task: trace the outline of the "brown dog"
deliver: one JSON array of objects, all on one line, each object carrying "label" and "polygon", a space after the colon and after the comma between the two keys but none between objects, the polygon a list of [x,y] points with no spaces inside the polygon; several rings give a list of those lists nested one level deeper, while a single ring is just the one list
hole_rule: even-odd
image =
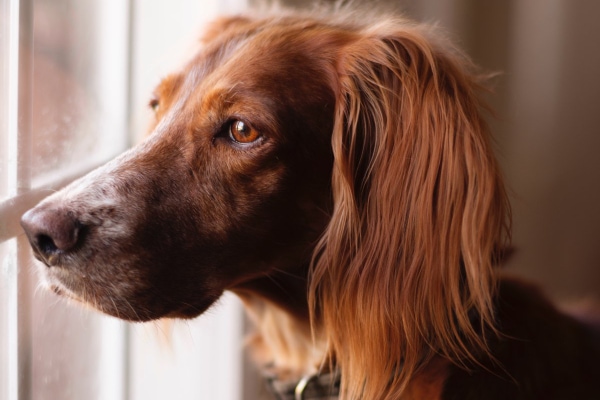
[{"label": "brown dog", "polygon": [[257,322],[258,338],[254,344],[278,379],[296,379],[320,371],[341,371],[341,399],[600,399],[600,334],[555,310],[530,286],[498,277],[494,268],[508,244],[510,215],[506,194],[480,110],[478,81],[469,62],[430,30],[401,19],[368,17],[347,12],[342,16],[283,15],[259,19],[240,17],[217,21],[203,39],[204,46],[182,70],[166,78],[157,89],[150,104],[157,116],[151,135],[144,143],[43,201],[21,219],[49,286],[56,292],[89,303],[107,313],[127,320],[144,321],[163,317],[192,318],[204,312],[226,289],[238,293]]}]

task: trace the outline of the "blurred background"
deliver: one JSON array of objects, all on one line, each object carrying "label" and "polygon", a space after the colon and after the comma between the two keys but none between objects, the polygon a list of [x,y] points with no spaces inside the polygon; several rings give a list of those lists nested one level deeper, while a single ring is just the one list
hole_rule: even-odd
[{"label": "blurred background", "polygon": [[[514,216],[513,241],[516,251],[506,269],[539,282],[551,296],[566,301],[581,297],[600,298],[600,25],[596,22],[600,14],[600,1],[541,0],[388,0],[381,2],[418,21],[438,24],[484,71],[500,73],[490,82],[493,92],[487,98],[495,113],[489,120],[497,145],[497,155],[502,165],[509,188]],[[309,2],[288,0],[283,2],[298,7],[310,8]]]},{"label": "blurred background", "polygon": [[410,15],[421,21],[437,21],[484,70],[500,73],[492,82],[493,91],[488,100],[497,115],[489,120],[497,143],[497,154],[503,168],[509,188],[514,215],[513,240],[516,251],[508,265],[508,269],[538,282],[551,296],[564,301],[585,297],[598,298],[600,293],[600,25],[595,20],[600,14],[600,2],[591,1],[543,0],[513,0],[491,1],[463,0],[436,1],[430,0],[396,1]]},{"label": "blurred background", "polygon": [[[267,398],[259,376],[243,354],[243,334],[248,330],[239,301],[230,295],[197,320],[166,325],[159,323],[130,325],[71,304],[39,290],[29,250],[18,225],[19,215],[42,197],[131,146],[144,134],[150,113],[147,105],[154,86],[184,59],[207,22],[219,15],[237,13],[269,1],[245,0],[0,0],[0,259],[0,400],[109,399],[113,400],[192,399],[254,400]],[[437,24],[485,70],[498,73],[487,99],[497,115],[489,118],[499,158],[507,180],[514,213],[513,241],[516,251],[505,269],[535,281],[554,299],[569,303],[584,300],[600,300],[600,23],[600,2],[589,0],[390,0],[381,2],[414,19]],[[312,1],[281,1],[286,6],[310,9]]]}]

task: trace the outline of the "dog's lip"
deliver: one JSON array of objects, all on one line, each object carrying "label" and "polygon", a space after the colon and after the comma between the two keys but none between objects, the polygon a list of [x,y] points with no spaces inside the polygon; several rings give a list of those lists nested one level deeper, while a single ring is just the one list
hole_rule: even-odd
[{"label": "dog's lip", "polygon": [[61,267],[62,254],[63,253],[59,251],[51,254],[47,257],[43,255],[37,250],[33,248],[32,254],[34,258],[44,264],[45,267],[52,268],[57,267]]},{"label": "dog's lip", "polygon": [[63,296],[63,295],[68,296],[65,294],[65,290],[59,286],[55,284],[51,284],[49,288],[50,288],[51,291],[58,295]]},{"label": "dog's lip", "polygon": [[[84,302],[83,297],[79,295],[78,291],[70,288],[75,284],[75,288],[81,280],[86,278],[85,275],[80,274],[76,271],[54,265],[42,269],[40,277],[44,286],[49,290],[60,296]],[[43,260],[41,261],[47,266],[49,265]]]},{"label": "dog's lip", "polygon": [[48,286],[49,290],[62,297],[77,301],[77,302],[86,303],[83,298],[79,296],[67,288],[63,285],[54,282],[50,282]]}]

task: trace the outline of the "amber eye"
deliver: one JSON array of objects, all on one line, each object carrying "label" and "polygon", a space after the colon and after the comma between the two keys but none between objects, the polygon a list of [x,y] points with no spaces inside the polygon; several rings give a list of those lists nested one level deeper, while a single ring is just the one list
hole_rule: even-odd
[{"label": "amber eye", "polygon": [[157,112],[158,111],[160,107],[160,103],[158,98],[157,97],[153,97],[150,101],[149,103],[149,107],[155,112]]},{"label": "amber eye", "polygon": [[260,138],[260,134],[254,129],[250,127],[245,123],[239,120],[235,120],[230,124],[229,131],[230,136],[235,142],[243,144],[249,144],[256,141]]}]

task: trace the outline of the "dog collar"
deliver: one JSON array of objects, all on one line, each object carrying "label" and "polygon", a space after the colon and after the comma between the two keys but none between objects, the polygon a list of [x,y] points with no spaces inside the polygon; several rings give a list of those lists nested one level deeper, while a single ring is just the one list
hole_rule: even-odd
[{"label": "dog collar", "polygon": [[267,383],[270,390],[274,395],[277,400],[337,400],[339,396],[339,391],[341,378],[338,372],[333,373],[313,374],[305,376],[298,381],[284,381],[269,377]]}]

